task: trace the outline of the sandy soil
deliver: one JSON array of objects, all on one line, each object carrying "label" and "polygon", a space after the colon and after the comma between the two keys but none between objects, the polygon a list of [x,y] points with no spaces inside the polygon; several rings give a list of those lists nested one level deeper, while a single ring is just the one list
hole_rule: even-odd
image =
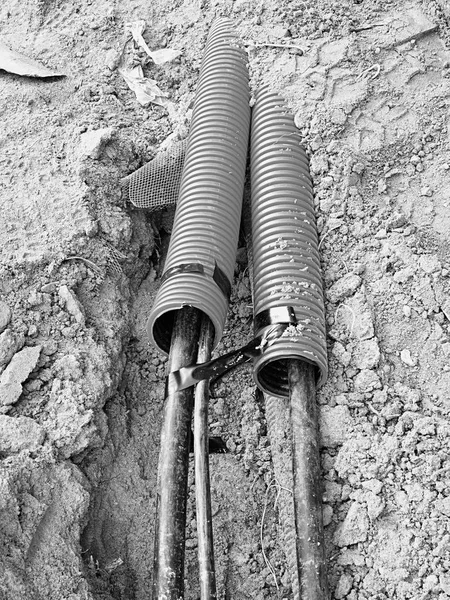
[{"label": "sandy soil", "polygon": [[[173,216],[171,208],[152,214],[129,205],[119,181],[152,158],[171,133],[185,137],[201,58],[209,27],[216,16],[230,16],[248,48],[252,90],[265,83],[286,97],[311,158],[326,298],[330,375],[319,394],[325,530],[331,598],[354,600],[450,599],[450,485],[449,481],[450,347],[450,147],[449,143],[450,13],[444,1],[385,2],[180,0],[175,2],[112,1],[6,0],[0,8],[3,43],[67,75],[47,80],[27,78],[0,71],[0,199],[0,600],[142,600],[149,597],[152,573],[156,473],[166,360],[149,344],[144,326],[158,283]],[[219,597],[236,599],[299,598],[292,562],[293,540],[286,405],[258,393],[248,367],[225,377],[213,390],[210,431],[224,440],[229,452],[211,456],[214,527]],[[151,49],[181,49],[180,57],[157,67],[128,41],[122,60],[143,65],[144,76],[155,79],[172,103],[170,109],[155,105],[143,108],[118,71],[127,22],[146,20],[145,40]],[[238,347],[252,336],[250,284],[244,249],[237,265],[227,327],[218,352]],[[191,475],[187,536],[186,599],[199,598],[193,479]],[[304,50],[272,48],[266,44],[291,44]]]}]

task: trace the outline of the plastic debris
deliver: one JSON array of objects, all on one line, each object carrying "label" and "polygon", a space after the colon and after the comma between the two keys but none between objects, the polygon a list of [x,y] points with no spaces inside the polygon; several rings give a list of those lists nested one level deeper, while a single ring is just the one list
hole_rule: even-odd
[{"label": "plastic debris", "polygon": [[145,78],[143,72],[142,67],[139,65],[131,69],[119,68],[119,73],[122,75],[130,89],[134,92],[139,103],[145,107],[152,103],[162,106],[167,107],[170,103],[167,97],[157,85],[156,80]]},{"label": "plastic debris", "polygon": [[173,60],[181,54],[181,50],[169,49],[163,49],[152,51],[149,49],[142,35],[146,28],[146,24],[144,20],[137,20],[126,25],[127,29],[131,34],[134,40],[139,47],[146,52],[146,53],[152,60],[155,64],[159,65]]},{"label": "plastic debris", "polygon": [[0,41],[0,69],[8,72],[22,76],[39,78],[60,77],[65,77],[65,74],[49,69],[30,58],[20,53],[10,49],[7,45]]}]

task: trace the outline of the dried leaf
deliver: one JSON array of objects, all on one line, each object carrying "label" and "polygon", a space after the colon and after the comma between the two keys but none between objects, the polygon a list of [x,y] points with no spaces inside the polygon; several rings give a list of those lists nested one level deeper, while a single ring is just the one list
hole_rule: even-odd
[{"label": "dried leaf", "polygon": [[163,49],[152,51],[149,49],[142,35],[146,28],[146,24],[144,20],[139,20],[126,24],[127,29],[131,34],[134,40],[142,50],[144,50],[148,56],[152,59],[155,64],[159,65],[173,60],[181,54],[181,51],[172,49]]},{"label": "dried leaf", "polygon": [[139,103],[143,106],[147,106],[151,103],[166,107],[170,103],[166,96],[157,85],[156,81],[144,77],[142,67],[137,65],[134,69],[119,69],[120,74],[123,76],[128,86],[134,92]]},{"label": "dried leaf", "polygon": [[49,69],[30,58],[20,53],[10,49],[2,42],[0,42],[0,69],[12,73],[22,76],[42,78],[55,77],[64,77],[65,74]]}]

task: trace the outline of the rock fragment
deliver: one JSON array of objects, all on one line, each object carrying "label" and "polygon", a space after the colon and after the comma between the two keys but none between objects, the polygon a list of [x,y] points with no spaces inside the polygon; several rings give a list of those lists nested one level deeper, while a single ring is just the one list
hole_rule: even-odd
[{"label": "rock fragment", "polygon": [[2,374],[0,378],[0,405],[7,406],[14,404],[19,398],[22,392],[22,384],[28,377],[35,368],[39,358],[41,350],[41,346],[27,347],[15,354]]},{"label": "rock fragment", "polygon": [[31,347],[27,347],[16,353],[5,370],[0,378],[0,383],[10,383],[14,382],[21,383],[27,379],[29,375],[35,368],[41,352],[41,345]]},{"label": "rock fragment", "polygon": [[367,538],[369,526],[369,521],[365,507],[361,504],[357,502],[353,502],[343,522],[337,530],[334,536],[334,543],[340,547],[349,546],[366,540]]},{"label": "rock fragment", "polygon": [[13,333],[10,329],[6,329],[0,336],[0,373],[1,373],[14,355],[19,349],[23,346],[24,340],[23,336],[18,336]]},{"label": "rock fragment", "polygon": [[340,600],[346,597],[350,591],[352,587],[353,583],[353,579],[350,574],[345,573],[341,575],[341,576],[338,582],[337,586],[335,590],[334,596],[336,600]]},{"label": "rock fragment", "polygon": [[349,366],[351,361],[351,353],[347,351],[343,345],[339,342],[336,342],[333,347],[332,353],[336,358],[340,364],[341,364],[345,367]]},{"label": "rock fragment", "polygon": [[336,303],[354,294],[354,293],[360,286],[362,282],[361,278],[357,275],[353,273],[349,273],[342,278],[335,282],[330,288],[327,293],[327,297],[331,302]]},{"label": "rock fragment", "polygon": [[412,356],[410,350],[408,349],[403,349],[400,354],[400,357],[403,363],[407,365],[412,367],[416,366],[417,362]]},{"label": "rock fragment", "polygon": [[385,506],[384,500],[379,496],[370,491],[367,491],[364,496],[367,506],[368,515],[370,520],[373,521],[381,514]]},{"label": "rock fragment", "polygon": [[78,149],[78,155],[80,160],[87,159],[85,158],[99,159],[104,147],[111,139],[114,133],[114,128],[103,128],[96,130],[86,132],[80,135],[81,140]]},{"label": "rock fragment", "polygon": [[448,517],[450,517],[450,496],[444,498],[436,500],[435,505],[436,509],[443,514]]},{"label": "rock fragment", "polygon": [[11,311],[9,307],[5,302],[1,301],[0,302],[0,334],[4,332],[4,331],[8,325],[11,319]]},{"label": "rock fragment", "polygon": [[351,425],[352,421],[349,409],[343,405],[339,405],[334,407],[322,407],[320,415],[320,435],[322,447],[336,447],[344,443]]},{"label": "rock fragment", "polygon": [[11,454],[16,453],[26,449],[33,451],[37,450],[42,444],[45,437],[45,433],[42,427],[31,418],[22,416],[16,417],[12,417],[4,415],[0,415],[0,453]]},{"label": "rock fragment", "polygon": [[370,340],[365,340],[358,342],[352,357],[353,366],[358,369],[372,369],[378,366],[380,358],[380,353],[377,341],[375,338]]},{"label": "rock fragment", "polygon": [[0,408],[10,406],[16,402],[19,398],[22,392],[22,385],[16,381],[11,383],[0,383]]},{"label": "rock fragment", "polygon": [[333,512],[333,508],[329,505],[324,503],[323,508],[323,523],[324,527],[328,526],[332,521]]},{"label": "rock fragment", "polygon": [[85,320],[83,310],[80,303],[76,297],[70,289],[65,285],[64,285],[59,288],[59,296],[63,302],[66,309],[75,319],[79,324],[84,324]]},{"label": "rock fragment", "polygon": [[354,388],[356,392],[365,393],[371,392],[375,389],[381,388],[381,382],[378,376],[374,371],[366,369],[362,369],[356,377],[354,381]]}]

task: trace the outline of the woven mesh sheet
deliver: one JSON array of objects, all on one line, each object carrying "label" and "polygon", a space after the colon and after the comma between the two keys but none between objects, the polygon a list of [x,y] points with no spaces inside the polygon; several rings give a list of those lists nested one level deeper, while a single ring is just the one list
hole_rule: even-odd
[{"label": "woven mesh sheet", "polygon": [[147,209],[151,212],[177,203],[186,148],[187,139],[174,143],[168,148],[158,154],[155,158],[139,169],[125,178],[124,183],[125,192],[132,204],[137,207]]}]

